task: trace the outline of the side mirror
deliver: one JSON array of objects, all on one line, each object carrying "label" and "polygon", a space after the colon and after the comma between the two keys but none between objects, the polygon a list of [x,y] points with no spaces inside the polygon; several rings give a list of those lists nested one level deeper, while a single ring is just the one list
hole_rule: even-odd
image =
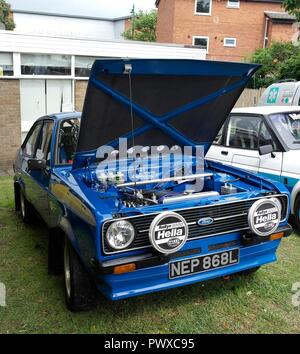
[{"label": "side mirror", "polygon": [[28,170],[44,170],[46,167],[46,160],[42,159],[38,159],[32,158],[33,159],[28,159],[27,164],[28,162]]},{"label": "side mirror", "polygon": [[272,152],[273,153],[274,150],[272,145],[270,144],[266,145],[264,145],[259,147],[259,154],[262,155],[272,154],[272,157],[273,157],[273,156]]}]

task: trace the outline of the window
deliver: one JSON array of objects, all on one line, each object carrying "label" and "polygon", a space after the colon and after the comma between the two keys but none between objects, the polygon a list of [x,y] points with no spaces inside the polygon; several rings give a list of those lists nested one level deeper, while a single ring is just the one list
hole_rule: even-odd
[{"label": "window", "polygon": [[222,145],[223,137],[223,135],[224,129],[225,123],[219,131],[213,142],[213,144],[218,145]]},{"label": "window", "polygon": [[42,122],[38,122],[33,128],[33,130],[31,130],[26,138],[25,143],[24,150],[24,154],[28,157],[33,157],[35,153],[35,149],[37,141],[40,131],[42,124]]},{"label": "window", "polygon": [[96,58],[94,57],[76,56],[75,59],[75,76],[78,77],[89,77],[92,66]]},{"label": "window", "polygon": [[60,126],[58,139],[57,150],[57,159],[59,164],[72,164],[73,160],[76,149],[79,131],[80,121],[79,119],[69,119],[62,122]]},{"label": "window", "polygon": [[272,145],[275,152],[277,149],[277,147],[275,142],[267,128],[264,122],[261,125],[259,137],[259,146]]},{"label": "window", "polygon": [[270,119],[275,128],[276,133],[277,131],[277,136],[280,136],[289,149],[300,149],[300,115],[299,111],[297,112],[285,113],[281,113],[270,115]]},{"label": "window", "polygon": [[212,0],[196,0],[195,3],[195,14],[206,15],[211,15]]},{"label": "window", "polygon": [[209,37],[201,36],[194,36],[193,39],[193,45],[206,50],[206,53],[208,53],[209,43]]},{"label": "window", "polygon": [[258,149],[259,135],[260,126],[261,122],[261,118],[256,116],[237,116],[233,115],[235,116],[231,116],[228,127],[227,140],[226,145],[232,147],[237,148],[241,148],[250,150],[254,150]]},{"label": "window", "polygon": [[240,6],[240,1],[238,0],[228,0],[227,5],[228,8],[239,8]]},{"label": "window", "polygon": [[51,121],[45,121],[43,125],[42,132],[38,140],[37,148],[36,150],[35,157],[38,159],[43,159],[50,163],[50,150],[52,138],[52,133],[54,125],[55,124]]},{"label": "window", "polygon": [[224,38],[224,46],[229,47],[236,47],[236,38]]},{"label": "window", "polygon": [[12,53],[0,53],[0,77],[7,76],[13,76],[13,57]]},{"label": "window", "polygon": [[26,75],[71,75],[71,56],[65,55],[55,55],[49,54],[51,55],[37,54],[21,54],[21,74]]}]

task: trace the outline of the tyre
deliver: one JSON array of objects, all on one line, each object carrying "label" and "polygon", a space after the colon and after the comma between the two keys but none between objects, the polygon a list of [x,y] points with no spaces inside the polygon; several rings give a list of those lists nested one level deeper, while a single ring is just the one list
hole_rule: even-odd
[{"label": "tyre", "polygon": [[294,216],[295,226],[297,231],[300,232],[300,197],[299,195],[296,199],[294,207]]},{"label": "tyre", "polygon": [[96,305],[96,290],[95,285],[91,277],[84,268],[77,254],[70,243],[66,237],[64,244],[63,254],[64,276],[64,284],[65,290],[66,304],[69,310],[73,312],[85,311],[93,309]]},{"label": "tyre", "polygon": [[256,272],[260,269],[260,266],[256,267],[253,268],[249,269],[248,269],[244,271],[239,272],[238,275],[247,276],[252,274]]},{"label": "tyre", "polygon": [[20,214],[22,219],[24,223],[31,224],[34,220],[34,210],[30,203],[27,200],[22,190],[20,190],[19,193],[19,202]]}]

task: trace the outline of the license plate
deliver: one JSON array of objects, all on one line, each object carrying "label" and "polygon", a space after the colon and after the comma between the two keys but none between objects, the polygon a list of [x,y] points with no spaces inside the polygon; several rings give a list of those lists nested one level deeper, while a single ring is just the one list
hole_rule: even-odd
[{"label": "license plate", "polygon": [[178,261],[170,262],[169,265],[169,277],[170,279],[178,277],[181,277],[197,273],[199,273],[211,270],[228,266],[239,263],[239,249],[237,248],[231,250],[195,257]]}]

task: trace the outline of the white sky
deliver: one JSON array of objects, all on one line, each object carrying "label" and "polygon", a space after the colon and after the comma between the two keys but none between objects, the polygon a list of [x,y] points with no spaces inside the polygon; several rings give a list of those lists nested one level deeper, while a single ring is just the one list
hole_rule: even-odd
[{"label": "white sky", "polygon": [[74,15],[78,15],[100,17],[105,17],[109,18],[118,17],[129,15],[134,3],[136,9],[149,10],[155,8],[155,0],[48,0],[44,1],[40,0],[6,0],[11,4],[13,9],[55,13],[60,13]]}]

